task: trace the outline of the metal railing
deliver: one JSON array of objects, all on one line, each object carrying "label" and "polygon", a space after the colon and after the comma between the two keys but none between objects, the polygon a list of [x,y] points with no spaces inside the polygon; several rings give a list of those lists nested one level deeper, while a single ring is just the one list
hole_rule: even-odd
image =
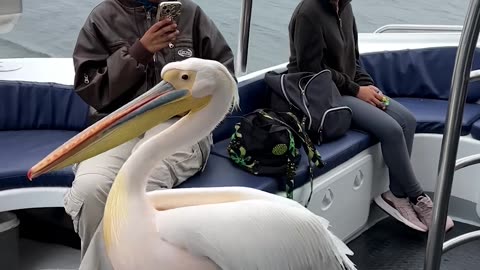
[{"label": "metal railing", "polygon": [[480,77],[480,71],[471,71],[474,52],[477,44],[480,30],[480,0],[471,0],[469,6],[467,15],[465,20],[458,47],[453,74],[448,109],[445,132],[442,142],[439,165],[437,184],[434,197],[435,204],[433,209],[432,226],[429,231],[428,236],[424,269],[427,270],[440,270],[442,254],[447,251],[464,243],[480,238],[480,232],[475,232],[458,236],[444,243],[445,231],[445,227],[453,181],[453,177],[456,169],[460,169],[475,164],[480,163],[480,155],[471,156],[461,159],[457,162],[456,160],[464,108],[466,102],[467,92],[467,86],[470,80],[478,80]]},{"label": "metal railing", "polygon": [[412,31],[416,32],[420,31],[427,32],[461,32],[463,27],[459,25],[430,25],[410,24],[389,24],[381,27],[375,30],[374,33],[382,33],[394,31],[405,31],[412,32]]},{"label": "metal railing", "polygon": [[235,70],[237,75],[245,72],[246,71],[248,55],[249,40],[252,10],[253,0],[243,0],[241,9],[240,18],[239,33],[237,49],[237,53]]}]

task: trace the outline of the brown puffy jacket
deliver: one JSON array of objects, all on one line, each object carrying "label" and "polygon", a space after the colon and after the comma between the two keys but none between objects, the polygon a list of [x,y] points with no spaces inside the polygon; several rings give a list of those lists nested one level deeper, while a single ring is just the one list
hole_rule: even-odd
[{"label": "brown puffy jacket", "polygon": [[180,33],[175,42],[173,48],[166,48],[153,55],[138,41],[155,21],[156,9],[148,11],[134,0],[105,0],[93,9],[80,32],[78,38],[73,55],[75,74],[74,88],[81,98],[96,110],[98,114],[93,118],[99,118],[115,110],[148,90],[160,81],[160,72],[164,65],[170,62],[182,60],[192,56],[200,58],[216,60],[224,64],[234,76],[234,58],[231,49],[222,35],[213,22],[198,5],[190,0],[182,0],[182,13],[176,21]]}]

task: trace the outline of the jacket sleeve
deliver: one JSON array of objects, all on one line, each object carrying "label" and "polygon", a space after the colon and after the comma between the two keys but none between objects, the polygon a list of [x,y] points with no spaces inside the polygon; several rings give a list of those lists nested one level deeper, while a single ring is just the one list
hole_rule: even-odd
[{"label": "jacket sleeve", "polygon": [[364,70],[360,63],[360,56],[358,48],[358,32],[355,20],[355,18],[354,17],[353,24],[354,29],[353,29],[355,41],[355,45],[356,65],[356,71],[354,81],[361,86],[366,86],[375,84],[374,83],[374,82],[370,75]]},{"label": "jacket sleeve", "polygon": [[[322,30],[312,24],[308,18],[299,14],[294,23],[291,35],[293,35],[294,44],[296,55],[298,70],[308,72],[319,72],[324,69],[329,69],[332,74],[332,78],[336,85],[342,95],[347,95],[356,96],[360,86],[352,80],[348,75],[327,66],[323,60],[324,56],[324,51],[326,46],[323,37]],[[313,36],[312,33],[316,33]]]},{"label": "jacket sleeve", "polygon": [[78,95],[97,111],[101,112],[120,100],[129,96],[133,97],[138,89],[144,83],[146,76],[146,65],[150,59],[152,59],[151,55],[138,40],[131,46],[124,44],[114,52],[110,54],[106,44],[101,42],[101,38],[94,34],[96,31],[90,30],[93,24],[87,24],[80,31],[73,54],[75,74],[74,87]]},{"label": "jacket sleeve", "polygon": [[229,71],[236,81],[234,66],[234,56],[232,51],[227,42],[215,24],[198,5],[197,7],[194,23],[194,42],[196,45],[196,50],[201,58],[215,60],[223,64]]}]

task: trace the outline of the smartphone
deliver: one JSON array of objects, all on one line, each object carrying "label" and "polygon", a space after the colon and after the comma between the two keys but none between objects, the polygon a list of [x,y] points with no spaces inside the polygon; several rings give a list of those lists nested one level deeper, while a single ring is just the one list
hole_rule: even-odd
[{"label": "smartphone", "polygon": [[165,1],[161,3],[160,3],[158,7],[157,14],[157,21],[160,21],[168,17],[169,17],[173,20],[176,20],[181,13],[182,3],[178,1]]}]

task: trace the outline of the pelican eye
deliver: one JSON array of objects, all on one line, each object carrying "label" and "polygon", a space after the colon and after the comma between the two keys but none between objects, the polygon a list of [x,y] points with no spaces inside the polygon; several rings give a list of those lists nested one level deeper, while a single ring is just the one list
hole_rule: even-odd
[{"label": "pelican eye", "polygon": [[189,78],[190,77],[186,74],[184,74],[180,77],[184,80],[188,80]]}]

